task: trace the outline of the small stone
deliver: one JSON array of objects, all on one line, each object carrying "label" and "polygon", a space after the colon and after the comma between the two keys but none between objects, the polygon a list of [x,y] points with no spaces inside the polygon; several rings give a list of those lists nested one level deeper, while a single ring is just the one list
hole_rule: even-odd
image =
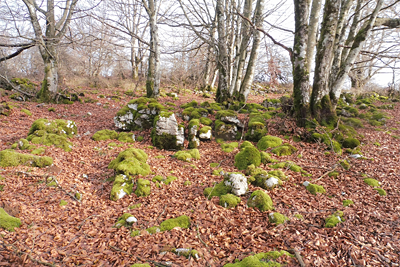
[{"label": "small stone", "polygon": [[310,183],[308,181],[304,181],[306,182],[303,182],[303,186],[307,187]]},{"label": "small stone", "polygon": [[99,103],[96,103],[96,105],[101,106],[103,104]]},{"label": "small stone", "polygon": [[88,131],[83,134],[86,136],[92,134],[89,132],[91,131]]},{"label": "small stone", "polygon": [[133,216],[129,217],[126,219],[126,222],[131,223],[136,223],[137,221],[137,219]]},{"label": "small stone", "polygon": [[90,116],[93,114],[90,112],[88,112],[87,115]]}]

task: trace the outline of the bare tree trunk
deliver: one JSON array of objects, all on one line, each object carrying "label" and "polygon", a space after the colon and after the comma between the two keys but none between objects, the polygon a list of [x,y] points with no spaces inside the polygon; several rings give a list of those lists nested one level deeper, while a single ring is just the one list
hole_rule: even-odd
[{"label": "bare tree trunk", "polygon": [[[258,55],[260,45],[261,41],[261,32],[255,29],[253,31],[253,44],[245,76],[239,92],[240,95],[239,100],[247,101],[248,96],[251,90],[251,86],[253,82],[254,76]],[[254,23],[257,28],[262,28],[263,18],[262,16],[263,14],[265,0],[258,0],[256,5]]]},{"label": "bare tree trunk", "polygon": [[298,126],[305,126],[307,120],[310,116],[310,109],[309,111],[310,99],[309,72],[307,70],[307,58],[306,60],[308,37],[308,13],[309,7],[308,0],[294,0],[295,18],[295,34],[292,59],[293,69],[293,84],[294,110]]},{"label": "bare tree trunk", "polygon": [[144,0],[143,0],[144,5],[147,12],[149,16],[150,32],[150,51],[148,63],[148,70],[147,79],[146,83],[147,97],[155,98],[159,98],[160,74],[160,53],[158,33],[157,18],[155,2],[154,0],[148,0],[148,6]]},{"label": "bare tree trunk", "polygon": [[136,54],[135,43],[136,43],[136,39],[132,37],[131,40],[131,47],[130,56],[130,60],[132,71],[132,78],[133,80],[137,80],[138,78],[138,58]]},{"label": "bare tree trunk", "polygon": [[309,73],[311,72],[311,68],[313,63],[315,46],[316,46],[318,28],[319,24],[319,18],[321,7],[322,0],[313,0],[311,10],[309,22],[308,42],[307,47],[307,72]]},{"label": "bare tree trunk", "polygon": [[336,115],[331,103],[329,93],[329,78],[332,62],[333,50],[335,41],[335,37],[340,4],[340,0],[328,0],[325,2],[324,15],[321,29],[321,33],[317,49],[316,62],[311,100],[311,111],[313,116],[320,122],[326,124],[333,124],[336,120]]}]

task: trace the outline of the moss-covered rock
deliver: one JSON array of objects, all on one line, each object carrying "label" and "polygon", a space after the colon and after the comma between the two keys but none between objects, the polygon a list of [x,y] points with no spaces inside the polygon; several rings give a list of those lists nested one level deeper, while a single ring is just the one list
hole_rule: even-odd
[{"label": "moss-covered rock", "polygon": [[232,142],[230,143],[222,143],[220,144],[222,149],[224,152],[229,153],[233,151],[234,149],[238,147],[238,143],[236,142]]},{"label": "moss-covered rock", "polygon": [[240,145],[240,149],[242,149],[246,147],[254,147],[254,146],[251,142],[247,141],[245,141]]},{"label": "moss-covered rock", "polygon": [[338,178],[336,177],[338,177],[340,173],[336,171],[331,171],[333,172],[329,172],[328,175],[330,177]]},{"label": "moss-covered rock", "polygon": [[336,212],[325,219],[325,227],[328,228],[332,228],[336,226],[337,224],[345,221],[344,217],[344,213],[343,212],[338,210]]},{"label": "moss-covered rock", "polygon": [[219,183],[218,183],[213,187],[211,187],[205,188],[203,192],[204,196],[210,199],[215,196],[219,196],[218,197],[231,193],[232,189],[233,188],[229,185],[226,185],[224,181],[223,181]]},{"label": "moss-covered rock", "polygon": [[278,161],[274,159],[273,159],[269,153],[262,151],[260,153],[261,159],[261,163],[266,164],[270,163],[274,163]]},{"label": "moss-covered rock", "polygon": [[212,136],[212,128],[209,126],[205,126],[201,128],[199,132],[199,136],[200,140],[204,141],[207,140],[211,140]]},{"label": "moss-covered rock", "polygon": [[204,117],[202,117],[199,119],[201,124],[208,126],[211,126],[213,122],[211,119]]},{"label": "moss-covered rock", "polygon": [[318,194],[316,193],[322,193],[320,194],[326,193],[326,191],[324,187],[319,185],[309,183],[308,182],[306,186],[307,192],[308,190],[311,194],[316,195]]},{"label": "moss-covered rock", "polygon": [[282,143],[282,139],[281,139],[278,137],[267,135],[269,136],[265,136],[260,139],[257,144],[257,148],[261,150],[267,150],[268,148],[272,148],[280,146]]},{"label": "moss-covered rock", "polygon": [[126,195],[130,195],[132,192],[133,182],[132,178],[126,175],[120,174],[115,177],[114,181],[113,186],[110,193],[110,199],[114,201],[116,201],[120,199]]},{"label": "moss-covered rock", "polygon": [[231,208],[235,207],[239,204],[241,200],[240,197],[238,197],[232,194],[228,194],[220,196],[219,203],[222,206],[226,208]]},{"label": "moss-covered rock", "polygon": [[132,214],[128,213],[124,213],[121,217],[118,218],[116,223],[115,223],[114,227],[119,228],[123,226],[126,227],[130,227],[133,223],[137,222],[137,220]]},{"label": "moss-covered rock", "polygon": [[27,116],[32,116],[32,114],[29,110],[25,109],[21,109],[21,112],[25,113]]},{"label": "moss-covered rock", "polygon": [[215,137],[226,141],[232,140],[236,140],[240,139],[240,134],[242,134],[238,131],[238,127],[234,124],[231,124],[223,122],[220,120],[216,120],[215,123],[214,127],[215,131]]},{"label": "moss-covered rock", "polygon": [[272,212],[274,213],[270,213],[268,217],[269,217],[269,221],[272,223],[275,223],[276,225],[283,224],[287,221],[289,221],[289,218],[282,214],[277,212]]},{"label": "moss-covered rock", "polygon": [[353,149],[360,145],[360,141],[359,140],[355,138],[349,138],[351,137],[344,139],[343,143],[343,147],[345,148],[349,148]]},{"label": "moss-covered rock", "polygon": [[380,196],[386,196],[387,194],[385,190],[381,188],[374,188],[374,190],[376,190]]},{"label": "moss-covered rock", "polygon": [[153,145],[160,149],[165,149],[170,150],[168,149],[178,150],[182,149],[184,144],[184,125],[178,125],[176,118],[174,113],[170,112],[161,112],[154,120],[154,127],[151,133],[152,141]]},{"label": "moss-covered rock", "polygon": [[23,138],[21,139],[17,142],[13,144],[11,148],[13,149],[17,149],[17,148],[21,150],[32,150],[36,148],[36,146],[30,144],[28,140]]},{"label": "moss-covered rock", "polygon": [[344,207],[346,207],[354,204],[355,203],[351,200],[343,200],[342,203]]},{"label": "moss-covered rock", "polygon": [[259,253],[253,256],[250,256],[245,258],[241,261],[239,261],[235,263],[229,263],[224,265],[224,267],[279,267],[282,265],[279,263],[273,260],[277,259],[282,256],[286,256],[293,257],[291,254],[286,251],[282,250],[280,251],[274,251],[263,253]]},{"label": "moss-covered rock", "polygon": [[247,205],[250,207],[257,207],[260,211],[273,210],[273,204],[272,199],[269,197],[270,196],[263,191],[259,190],[253,192],[247,202]]},{"label": "moss-covered rock", "polygon": [[25,165],[42,168],[53,164],[53,159],[50,157],[45,156],[41,157],[32,155],[19,153],[14,151],[15,150],[5,149],[7,150],[0,151],[0,166],[3,167],[9,167],[14,166]]},{"label": "moss-covered rock", "polygon": [[277,155],[278,156],[287,156],[291,155],[298,150],[296,148],[290,144],[284,144],[271,150],[271,152]]},{"label": "moss-covered rock", "polygon": [[200,141],[198,137],[198,132],[200,127],[200,123],[199,119],[193,119],[189,121],[188,128],[188,135],[189,143],[188,148],[193,149],[193,148],[197,148],[200,144]]},{"label": "moss-covered rock", "polygon": [[192,119],[199,119],[202,117],[207,117],[208,113],[207,109],[201,108],[187,107],[189,108],[184,109],[182,113],[182,115],[183,119],[188,121]]},{"label": "moss-covered rock", "polygon": [[141,175],[145,176],[150,174],[150,166],[146,163],[148,156],[142,149],[129,148],[119,153],[118,157],[109,163],[108,168],[110,169],[114,169],[117,174],[123,174],[128,176],[131,175]]},{"label": "moss-covered rock", "polygon": [[351,166],[350,165],[348,161],[344,159],[344,160],[339,161],[339,163],[342,167],[343,169],[348,170],[349,170]]},{"label": "moss-covered rock", "polygon": [[141,97],[130,101],[126,106],[119,110],[114,118],[114,122],[116,127],[122,130],[131,131],[143,129],[148,129],[152,127],[154,119],[161,111],[165,110],[165,108],[162,104],[158,103],[156,99],[150,98]]},{"label": "moss-covered rock", "polygon": [[128,143],[134,143],[135,141],[135,137],[134,133],[130,132],[122,132],[118,134],[118,136],[117,140],[121,142]]},{"label": "moss-covered rock", "polygon": [[183,151],[179,151],[174,154],[174,157],[180,160],[184,161],[189,162],[193,159],[197,160],[200,159],[200,154],[198,149],[190,149],[192,150]]},{"label": "moss-covered rock", "polygon": [[176,176],[167,176],[167,177],[164,181],[163,179],[164,184],[168,185],[172,182],[178,179]]},{"label": "moss-covered rock", "polygon": [[179,228],[185,229],[189,228],[191,226],[191,222],[189,217],[185,215],[183,215],[176,218],[167,219],[160,224],[160,231],[169,231],[176,227],[181,227]]},{"label": "moss-covered rock", "polygon": [[245,139],[250,141],[257,142],[268,133],[268,129],[266,125],[266,120],[270,118],[270,115],[267,113],[261,114],[263,113],[251,113],[249,117],[248,128],[248,129],[245,135]]},{"label": "moss-covered rock", "polygon": [[366,184],[372,187],[380,187],[380,182],[378,180],[371,178],[365,178],[364,181]]},{"label": "moss-covered rock", "polygon": [[118,137],[118,133],[116,131],[107,129],[102,130],[98,131],[91,137],[94,141],[106,140],[115,139],[119,138]]},{"label": "moss-covered rock", "polygon": [[8,231],[14,232],[14,228],[17,228],[21,226],[21,220],[12,216],[11,216],[2,208],[0,208],[0,228],[2,228]]},{"label": "moss-covered rock", "polygon": [[135,194],[140,197],[145,197],[149,195],[150,195],[151,191],[151,187],[150,182],[149,180],[142,179],[138,179],[137,182],[137,187],[135,191]]},{"label": "moss-covered rock", "polygon": [[261,163],[261,157],[260,153],[256,147],[252,146],[247,146],[242,149],[235,157],[235,167],[240,170],[245,170],[250,165],[259,166]]}]

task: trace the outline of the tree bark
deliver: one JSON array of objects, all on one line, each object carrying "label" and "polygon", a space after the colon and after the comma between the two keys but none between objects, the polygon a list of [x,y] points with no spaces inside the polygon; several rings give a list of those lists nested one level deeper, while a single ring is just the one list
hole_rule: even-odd
[{"label": "tree bark", "polygon": [[307,70],[307,60],[306,56],[307,54],[308,32],[308,15],[309,5],[308,0],[294,0],[295,20],[295,34],[292,58],[293,72],[293,86],[294,108],[295,115],[298,126],[305,126],[307,121],[310,117],[310,109],[309,111],[310,99],[309,72]]},{"label": "tree bark", "polygon": [[319,17],[321,8],[322,0],[313,0],[311,10],[309,22],[308,42],[307,47],[307,72],[310,73],[313,62],[314,57],[314,53],[316,44],[318,31],[319,21]]}]

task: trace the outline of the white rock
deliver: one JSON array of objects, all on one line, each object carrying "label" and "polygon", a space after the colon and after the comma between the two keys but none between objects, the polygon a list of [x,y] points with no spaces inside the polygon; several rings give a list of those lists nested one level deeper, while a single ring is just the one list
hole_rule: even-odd
[{"label": "white rock", "polygon": [[96,103],[96,105],[101,106],[103,104],[99,103]]},{"label": "white rock", "polygon": [[86,136],[92,134],[89,132],[91,131],[88,131],[83,134]]},{"label": "white rock", "polygon": [[199,136],[199,138],[204,139],[211,139],[212,133],[210,129],[209,131],[208,131],[205,133],[201,133]]},{"label": "white rock", "polygon": [[117,194],[117,199],[119,199],[123,198],[126,194],[126,192],[121,188],[119,192]]},{"label": "white rock", "polygon": [[362,155],[358,154],[352,154],[348,156],[355,159],[356,159],[364,157]]},{"label": "white rock", "polygon": [[90,112],[88,112],[87,115],[91,116],[93,114]]},{"label": "white rock", "polygon": [[126,221],[126,222],[131,223],[136,223],[137,221],[137,219],[133,216],[131,216],[127,218]]},{"label": "white rock", "polygon": [[272,213],[269,213],[269,218],[270,216],[271,220],[274,220],[275,219],[273,211]]},{"label": "white rock", "polygon": [[232,187],[232,193],[238,196],[245,194],[247,192],[248,188],[247,178],[243,175],[242,174],[238,174],[232,173],[233,174],[228,174],[228,180],[225,181],[225,185],[228,185]]},{"label": "white rock", "polygon": [[268,188],[272,188],[278,185],[279,185],[279,179],[275,178],[276,177],[273,177],[269,178],[269,179],[265,181],[265,184]]},{"label": "white rock", "polygon": [[303,182],[303,184],[306,188],[310,183],[308,181],[304,181],[306,182]]}]

